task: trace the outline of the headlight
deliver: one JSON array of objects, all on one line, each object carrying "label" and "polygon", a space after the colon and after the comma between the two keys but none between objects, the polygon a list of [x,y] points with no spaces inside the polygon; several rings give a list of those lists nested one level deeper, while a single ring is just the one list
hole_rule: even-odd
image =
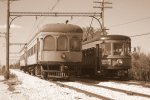
[{"label": "headlight", "polygon": [[122,65],[123,64],[123,60],[122,59],[118,59],[117,61],[118,65]]},{"label": "headlight", "polygon": [[63,53],[62,55],[61,53],[61,58],[64,59],[66,59],[66,55]]},{"label": "headlight", "polygon": [[111,59],[108,59],[108,65],[111,65]]}]

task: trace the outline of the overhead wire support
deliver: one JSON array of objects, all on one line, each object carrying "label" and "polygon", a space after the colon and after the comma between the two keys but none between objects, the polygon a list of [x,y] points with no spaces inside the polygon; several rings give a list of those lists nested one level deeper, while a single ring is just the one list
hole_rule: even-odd
[{"label": "overhead wire support", "polygon": [[109,4],[113,4],[111,2],[107,2],[103,1],[105,2],[93,1],[93,3],[102,3]]},{"label": "overhead wire support", "polygon": [[93,1],[93,3],[100,4],[97,6],[93,6],[93,8],[101,8],[101,17],[100,15],[101,19],[101,23],[102,27],[101,25],[102,29],[102,34],[105,35],[107,29],[105,29],[104,20],[104,9],[107,8],[113,8],[109,6],[105,6],[107,3],[108,5],[113,3],[109,2],[106,2],[103,0],[101,2],[97,1]]},{"label": "overhead wire support", "polygon": [[99,7],[95,6],[92,8],[113,8],[111,7]]},{"label": "overhead wire support", "polygon": [[11,54],[19,54],[19,52],[8,52]]},{"label": "overhead wire support", "polygon": [[10,45],[25,45],[27,43],[10,43]]},{"label": "overhead wire support", "polygon": [[58,16],[62,16],[66,17],[67,16],[82,17],[86,17],[89,16],[87,17],[94,16],[100,16],[101,14],[102,13],[88,12],[10,12],[10,16],[51,16],[55,17]]}]

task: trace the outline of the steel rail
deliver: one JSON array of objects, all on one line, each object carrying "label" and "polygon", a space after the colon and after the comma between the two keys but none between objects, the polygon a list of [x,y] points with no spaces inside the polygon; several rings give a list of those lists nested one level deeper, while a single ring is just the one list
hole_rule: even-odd
[{"label": "steel rail", "polygon": [[[125,93],[129,95],[135,95],[145,97],[150,98],[150,95],[146,94],[139,93],[137,92],[131,91],[120,89],[115,88],[106,86],[98,85],[91,83],[90,83],[86,81],[85,83],[85,79],[81,80],[83,79],[77,79],[76,77],[75,81],[76,79],[76,82],[84,84],[93,86],[103,88],[108,89],[119,92]],[[92,82],[94,81],[92,80],[87,80]]]},{"label": "steel rail", "polygon": [[70,86],[65,84],[53,81],[49,81],[62,87],[63,87],[71,89],[81,93],[83,93],[89,96],[98,98],[104,100],[114,100],[112,99],[107,97],[97,94],[86,91],[81,89]]}]

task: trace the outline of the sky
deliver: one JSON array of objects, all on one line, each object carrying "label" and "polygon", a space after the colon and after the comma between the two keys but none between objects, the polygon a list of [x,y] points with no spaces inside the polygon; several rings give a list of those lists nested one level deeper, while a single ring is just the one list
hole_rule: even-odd
[{"label": "sky", "polygon": [[[104,23],[106,28],[110,30],[106,31],[110,34],[117,34],[130,36],[143,34],[148,33],[150,33],[150,10],[149,12],[150,6],[150,0],[104,0],[107,1],[112,2],[112,8],[110,9],[105,9]],[[17,12],[100,12],[100,9],[94,8],[92,7],[97,5],[98,4],[94,4],[93,1],[101,1],[99,0],[17,0],[19,1],[14,1],[10,3],[10,11]],[[65,23],[66,19],[67,21],[68,19],[70,24],[75,24],[84,27],[90,26],[90,25],[92,18],[88,17],[72,17],[74,18],[68,17],[17,17],[12,23],[12,25],[10,31],[10,42],[13,43],[26,43],[40,28],[42,26],[45,24],[52,23]],[[148,44],[150,43],[150,35],[144,35],[142,36],[132,37],[132,47],[141,47],[141,51],[145,53],[150,53],[150,49]],[[6,10],[7,6],[6,5],[6,1],[2,0],[0,0],[0,32],[6,32]],[[0,51],[2,54],[0,61],[2,61],[0,63],[4,63],[5,61],[5,39],[4,37],[0,37]],[[21,48],[21,46],[16,46],[12,45],[14,46],[10,46],[10,52],[18,52]],[[98,28],[99,27],[99,23],[95,20],[93,20],[92,27]],[[17,55],[10,54],[12,57]]]}]

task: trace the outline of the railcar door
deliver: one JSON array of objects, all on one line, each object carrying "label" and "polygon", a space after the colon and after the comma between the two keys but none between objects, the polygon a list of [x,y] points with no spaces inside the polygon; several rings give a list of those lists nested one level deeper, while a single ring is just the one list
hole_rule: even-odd
[{"label": "railcar door", "polygon": [[40,42],[38,38],[37,41],[37,43],[35,49],[36,47],[36,61],[38,65],[39,57],[39,53],[40,49],[39,51]]},{"label": "railcar door", "polygon": [[95,70],[96,75],[99,70],[100,72],[101,67],[101,51],[100,44],[96,44],[96,53],[95,57],[96,55],[95,61],[96,59]]},{"label": "railcar door", "polygon": [[27,44],[25,44],[24,53],[25,51],[24,55],[24,59],[25,63],[24,69],[23,69],[25,73],[27,70],[28,62],[27,61],[28,55],[27,48]]}]

